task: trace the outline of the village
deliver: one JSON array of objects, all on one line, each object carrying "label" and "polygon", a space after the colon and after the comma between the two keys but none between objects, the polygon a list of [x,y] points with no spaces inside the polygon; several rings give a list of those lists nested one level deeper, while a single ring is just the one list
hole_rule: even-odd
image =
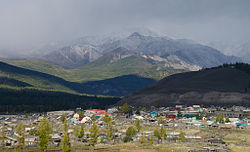
[{"label": "village", "polygon": [[[135,108],[125,103],[122,107],[111,107],[104,110],[100,109],[91,109],[83,110],[79,108],[69,111],[53,111],[45,113],[34,113],[15,115],[0,115],[1,133],[0,139],[1,141],[1,149],[12,151],[19,149],[37,149],[44,150],[48,149],[68,151],[87,151],[91,148],[98,151],[98,148],[102,147],[102,151],[109,151],[111,147],[122,146],[125,150],[129,151],[129,146],[136,146],[140,149],[156,149],[164,151],[172,150],[177,151],[201,152],[224,151],[233,151],[239,148],[248,151],[250,143],[250,109],[242,106],[234,106],[229,108],[217,107],[203,107],[203,105],[191,105],[193,106],[178,105],[171,107],[152,107],[147,109],[142,107]],[[48,141],[44,147],[41,146],[41,130],[47,120],[48,124],[47,133]],[[64,146],[66,141],[68,149]]]}]

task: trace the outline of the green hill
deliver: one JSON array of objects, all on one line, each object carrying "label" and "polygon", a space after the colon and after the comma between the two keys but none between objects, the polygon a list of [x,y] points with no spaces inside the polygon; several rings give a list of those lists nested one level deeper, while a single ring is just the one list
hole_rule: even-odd
[{"label": "green hill", "polygon": [[79,82],[73,82],[67,81],[59,77],[44,73],[15,66],[7,64],[3,62],[0,62],[0,85],[3,85],[19,87],[29,87],[45,89],[50,90],[59,90],[68,92],[73,93],[83,93],[99,95],[122,96],[126,95],[146,86],[156,81],[155,80],[148,78],[141,77],[136,75],[128,75],[107,79],[96,81],[90,81],[81,83]]},{"label": "green hill", "polygon": [[208,69],[204,69],[199,71],[182,73],[169,76],[165,78],[126,97],[120,102],[122,103],[127,102],[133,105],[141,106],[146,105],[148,106],[153,105],[163,105],[161,106],[180,104],[189,104],[220,105],[231,105],[235,104],[246,105],[250,106],[250,65],[241,63],[235,64],[230,64]]},{"label": "green hill", "polygon": [[75,74],[72,74],[72,71],[68,70],[56,65],[49,63],[45,61],[30,59],[2,59],[0,60],[6,63],[20,67],[27,69],[38,71],[44,73],[50,74],[55,76],[63,78],[70,81],[73,78],[71,77]]},{"label": "green hill", "polygon": [[0,73],[2,76],[26,83],[33,86],[33,87],[47,89],[63,90],[71,92],[73,92],[77,91],[81,89],[78,83],[70,82],[67,81],[61,78],[48,74],[40,72],[27,69],[18,67],[4,63],[5,62],[0,62]]},{"label": "green hill", "polygon": [[50,91],[41,89],[25,88],[20,88],[12,87],[0,86],[0,112],[7,112],[11,113],[22,112],[42,112],[56,110],[61,110],[74,109],[80,107],[84,109],[89,107],[96,108],[103,108],[109,105],[114,104],[121,99],[116,97],[93,96],[89,95],[73,94],[65,92],[54,91]]},{"label": "green hill", "polygon": [[3,77],[0,77],[0,85],[3,85],[17,87],[31,87],[31,85],[27,83],[10,78],[6,77],[1,76]]},{"label": "green hill", "polygon": [[77,82],[84,82],[89,81],[102,80],[116,77],[124,75],[129,75],[134,74],[139,75],[143,77],[150,78],[158,80],[168,75],[183,72],[190,71],[187,69],[175,69],[171,67],[159,67],[159,65],[149,62],[139,57],[134,55],[118,60],[114,62],[110,62],[111,58],[111,54],[106,54],[100,58],[95,61],[83,66],[73,69],[65,69],[61,67],[48,63],[44,61],[35,60],[21,59],[1,59],[6,63],[25,68],[53,75],[64,79],[68,81]]}]

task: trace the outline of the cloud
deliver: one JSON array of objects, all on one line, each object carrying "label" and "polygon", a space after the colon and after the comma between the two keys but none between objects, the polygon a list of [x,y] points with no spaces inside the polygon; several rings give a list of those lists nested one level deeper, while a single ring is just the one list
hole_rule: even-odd
[{"label": "cloud", "polygon": [[39,44],[60,40],[68,40],[86,35],[92,35],[108,33],[126,28],[137,27],[147,27],[159,33],[165,33],[166,35],[181,38],[189,38],[198,41],[209,41],[216,40],[229,41],[233,40],[242,41],[250,38],[250,30],[248,27],[250,24],[249,13],[250,15],[250,1],[246,0],[166,0],[76,0],[11,0],[2,0],[0,6],[0,47],[10,47],[35,46]]}]

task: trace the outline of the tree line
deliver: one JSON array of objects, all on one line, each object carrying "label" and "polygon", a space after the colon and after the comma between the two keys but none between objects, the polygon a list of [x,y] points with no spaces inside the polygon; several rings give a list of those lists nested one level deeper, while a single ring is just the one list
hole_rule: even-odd
[{"label": "tree line", "polygon": [[0,112],[7,112],[11,113],[22,112],[43,112],[57,110],[64,110],[71,109],[79,107],[85,108],[89,107],[98,108],[103,108],[106,106],[111,105],[116,103],[121,99],[117,97],[109,97],[93,96],[73,94],[68,93],[64,92],[49,91],[33,89],[18,89],[4,88],[0,88]]}]

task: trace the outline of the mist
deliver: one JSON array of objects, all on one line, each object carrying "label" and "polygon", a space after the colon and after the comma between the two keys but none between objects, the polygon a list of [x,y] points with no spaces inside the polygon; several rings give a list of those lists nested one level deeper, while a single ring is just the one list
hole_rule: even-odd
[{"label": "mist", "polygon": [[29,48],[56,41],[69,40],[88,35],[100,35],[119,31],[130,28],[147,28],[159,34],[175,38],[182,38],[191,39],[200,42],[214,41],[235,42],[248,41],[250,38],[250,1],[246,0],[168,0],[79,0],[21,0],[1,0],[0,5],[0,47],[2,50],[7,49]]}]

